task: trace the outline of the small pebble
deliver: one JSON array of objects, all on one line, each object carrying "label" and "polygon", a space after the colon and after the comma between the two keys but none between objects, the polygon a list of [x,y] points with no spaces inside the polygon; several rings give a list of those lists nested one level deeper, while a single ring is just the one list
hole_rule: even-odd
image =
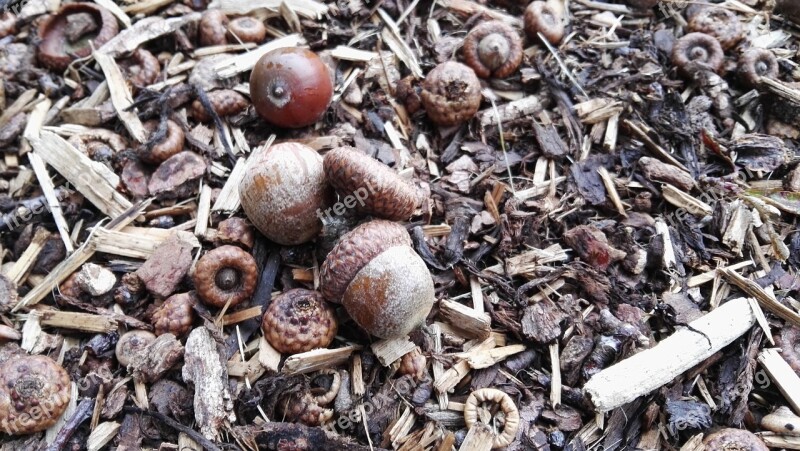
[{"label": "small pebble", "polygon": [[109,270],[93,263],[85,263],[82,267],[77,276],[76,281],[78,285],[83,291],[88,293],[93,296],[100,296],[109,292],[114,286],[117,280],[115,275]]}]

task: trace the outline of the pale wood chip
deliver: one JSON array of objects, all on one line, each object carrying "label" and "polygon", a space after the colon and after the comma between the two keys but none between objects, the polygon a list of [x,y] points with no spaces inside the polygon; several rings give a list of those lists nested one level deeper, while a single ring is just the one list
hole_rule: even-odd
[{"label": "pale wood chip", "polygon": [[96,51],[93,56],[100,66],[108,82],[112,103],[117,112],[119,118],[132,137],[140,143],[145,142],[147,135],[141,122],[136,112],[128,109],[133,103],[132,95],[120,68],[112,57],[106,54]]},{"label": "pale wood chip", "polygon": [[[202,13],[196,12],[179,17],[166,19],[162,17],[155,16],[147,17],[138,21],[129,28],[122,31],[95,51],[95,55],[99,53],[107,55],[111,57],[118,57],[131,52],[137,49],[144,43],[162,36],[170,34],[187,24],[199,21]],[[131,13],[130,9],[126,12]]]},{"label": "pale wood chip", "polygon": [[131,207],[131,203],[120,193],[115,189],[119,184],[119,177],[106,166],[101,163],[93,161],[73,147],[70,143],[52,132],[41,131],[40,136],[29,140],[35,152],[48,164],[68,180],[70,184],[102,212],[108,216],[115,217],[120,215]]}]

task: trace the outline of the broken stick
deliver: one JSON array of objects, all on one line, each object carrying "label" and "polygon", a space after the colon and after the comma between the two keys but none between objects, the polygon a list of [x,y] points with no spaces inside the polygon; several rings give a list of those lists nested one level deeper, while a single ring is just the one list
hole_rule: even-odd
[{"label": "broken stick", "polygon": [[698,364],[748,331],[756,323],[756,317],[746,298],[737,298],[726,303],[689,324],[690,327],[681,329],[652,348],[632,356],[594,375],[586,384],[584,388],[597,410],[603,412],[612,410],[651,392],[668,383],[681,374]]}]

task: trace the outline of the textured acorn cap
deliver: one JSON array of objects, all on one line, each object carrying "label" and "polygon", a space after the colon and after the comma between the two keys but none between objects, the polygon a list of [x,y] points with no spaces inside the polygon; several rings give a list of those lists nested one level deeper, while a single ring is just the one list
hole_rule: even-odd
[{"label": "textured acorn cap", "polygon": [[23,435],[44,430],[55,424],[65,411],[70,401],[70,377],[63,367],[48,357],[40,355],[22,355],[6,360],[0,367],[0,432],[11,435]]},{"label": "textured acorn cap", "polygon": [[355,210],[390,220],[407,220],[421,201],[419,192],[412,184],[404,180],[398,173],[387,166],[351,147],[344,146],[333,150],[326,154],[324,161],[324,169],[327,180],[336,190],[341,197],[356,196]]},{"label": "textured acorn cap", "polygon": [[318,234],[322,226],[317,210],[323,211],[327,207],[332,195],[325,181],[321,156],[310,147],[294,142],[275,144],[266,151],[256,156],[249,162],[243,178],[239,186],[239,190],[242,206],[248,218],[261,233],[276,243],[287,245],[299,244],[310,240]]},{"label": "textured acorn cap", "polygon": [[334,310],[323,298],[320,292],[299,288],[286,291],[272,300],[262,319],[262,329],[265,337],[275,350],[287,354],[295,354],[329,346],[336,334],[338,326]]},{"label": "textured acorn cap", "polygon": [[442,126],[451,126],[471,120],[478,111],[482,99],[480,82],[476,74],[469,66],[456,62],[448,61],[438,65],[428,73],[422,84],[421,99],[428,116],[435,124]]},{"label": "textured acorn cap", "polygon": [[396,223],[384,220],[374,220],[360,225],[343,236],[327,256],[320,270],[320,290],[325,298],[329,301],[339,303],[347,287],[359,271],[374,258],[391,247],[402,245],[411,246],[410,236],[404,227]]},{"label": "textured acorn cap", "polygon": [[434,286],[431,275],[423,260],[408,246],[396,246],[388,249],[373,259],[359,271],[345,291],[342,302],[346,310],[359,326],[376,337],[385,338],[403,337],[424,322],[433,305],[435,298]]},{"label": "textured acorn cap", "polygon": [[752,433],[746,430],[733,428],[724,428],[709,434],[702,440],[706,451],[767,451],[769,449],[759,437]]}]

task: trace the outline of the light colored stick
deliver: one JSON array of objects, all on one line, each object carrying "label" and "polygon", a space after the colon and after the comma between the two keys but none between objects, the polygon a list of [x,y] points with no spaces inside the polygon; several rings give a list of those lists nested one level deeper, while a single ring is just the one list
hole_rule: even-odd
[{"label": "light colored stick", "polygon": [[265,368],[278,373],[281,355],[278,351],[274,349],[264,337],[262,337],[259,342],[259,363]]},{"label": "light colored stick", "polygon": [[121,231],[117,231],[100,228],[95,231],[92,241],[96,251],[121,256],[146,260],[152,255],[158,246],[174,236],[178,236],[182,240],[196,248],[200,248],[200,242],[192,233],[184,231],[174,231],[167,229],[136,227],[127,227]]},{"label": "light colored stick", "polygon": [[783,449],[800,450],[800,437],[784,435],[780,435],[769,432],[762,432],[757,434],[769,448]]},{"label": "light colored stick", "polygon": [[491,334],[491,320],[488,314],[477,311],[471,308],[455,302],[444,299],[440,301],[440,308],[439,315],[443,320],[459,330],[465,333],[467,337],[474,338],[485,339]]},{"label": "light colored stick", "polygon": [[87,449],[90,451],[99,451],[116,436],[121,424],[117,422],[104,422],[99,424],[92,431],[87,439]]},{"label": "light colored stick", "polygon": [[121,214],[131,207],[131,203],[120,193],[115,188],[120,182],[119,177],[103,164],[93,161],[79,151],[67,141],[54,133],[41,130],[39,138],[30,138],[29,141],[36,153],[48,164],[58,172],[77,190],[102,212],[108,216],[115,217]]},{"label": "light colored stick", "polygon": [[[433,348],[433,352],[437,354],[441,353],[443,349],[441,328],[435,323],[430,328],[433,338],[434,343]],[[438,359],[433,359],[432,366],[434,381],[440,381],[443,377],[445,372],[443,363]],[[440,409],[445,410],[449,402],[449,394],[445,391],[436,394]]]},{"label": "light colored stick", "polygon": [[512,121],[528,116],[533,116],[543,111],[546,106],[538,96],[533,95],[507,103],[496,108],[497,114],[494,108],[488,108],[477,113],[482,129],[494,124],[499,120],[502,124]]},{"label": "light colored stick", "polygon": [[[311,0],[251,0],[247,1],[233,0],[220,0],[218,3],[219,8],[224,12],[230,14],[246,14],[253,10],[263,8],[276,11],[284,4],[293,11],[302,16],[309,19],[319,19],[328,12],[329,7],[325,4]],[[217,1],[208,6],[217,6]]]},{"label": "light colored stick", "polygon": [[278,39],[272,40],[265,44],[251,51],[225,59],[214,65],[213,70],[217,73],[217,78],[221,79],[228,78],[251,69],[255,66],[260,57],[272,50],[279,48],[301,46],[306,42],[300,34],[293,34]]},{"label": "light colored stick", "polygon": [[58,198],[55,192],[55,188],[43,161],[39,155],[35,153],[28,154],[30,164],[36,174],[38,180],[48,204],[48,208],[54,219],[58,231],[65,246],[67,253],[71,254],[74,250],[69,233],[69,226],[64,218]]},{"label": "light colored stick", "polygon": [[494,439],[494,435],[488,426],[482,423],[478,422],[470,428],[459,450],[460,451],[488,451],[492,449]]},{"label": "light colored stick", "polygon": [[552,372],[550,400],[552,405],[555,406],[561,404],[561,384],[560,361],[559,345],[557,341],[549,346],[549,350],[551,361],[551,370]]},{"label": "light colored stick", "polygon": [[348,360],[353,352],[361,348],[357,346],[347,346],[342,348],[330,349],[318,349],[290,356],[285,362],[281,372],[290,375],[307,373],[327,368],[332,368]]},{"label": "light colored stick", "polygon": [[783,358],[775,348],[768,348],[761,351],[758,357],[758,361],[795,411],[795,413],[800,413],[800,378]]},{"label": "light colored stick", "polygon": [[[160,17],[149,17],[138,21],[131,27],[121,32],[98,49],[97,52],[103,53],[113,57],[117,57],[121,55],[132,51],[138,48],[141,44],[164,35],[169,34],[189,23],[199,21],[202,13],[196,12],[173,18],[167,19]],[[132,13],[131,9],[126,12]]]},{"label": "light colored stick", "polygon": [[638,397],[649,393],[670,382],[676,377],[704,360],[748,331],[756,323],[756,318],[746,298],[737,298],[726,303],[688,325],[693,329],[683,328],[651,348],[626,359],[598,373],[589,380],[584,387],[598,411],[606,412],[632,401]]},{"label": "light colored stick", "polygon": [[408,335],[401,338],[389,339],[385,339],[374,342],[371,346],[371,348],[378,359],[383,366],[388,366],[409,352],[411,352],[417,346],[409,340]]},{"label": "light colored stick", "polygon": [[789,322],[795,326],[800,328],[800,316],[796,312],[777,301],[774,297],[755,282],[740,275],[732,270],[724,268],[717,269],[729,282],[738,287],[743,291],[754,298],[765,308],[777,316]]},{"label": "light colored stick", "polygon": [[37,260],[47,241],[50,235],[45,228],[39,228],[35,233],[30,243],[24,252],[8,271],[5,275],[16,285],[20,285],[26,278],[29,272]]},{"label": "light colored stick", "polygon": [[208,225],[210,213],[212,190],[210,186],[204,185],[201,190],[198,203],[197,216],[197,220],[194,231],[195,236],[201,237],[204,236],[208,228]]},{"label": "light colored stick", "polygon": [[119,118],[132,137],[140,143],[144,143],[147,135],[142,123],[135,111],[128,110],[133,103],[132,94],[119,67],[112,57],[96,51],[94,54],[95,59],[100,66],[104,74],[110,90],[111,100]]}]

